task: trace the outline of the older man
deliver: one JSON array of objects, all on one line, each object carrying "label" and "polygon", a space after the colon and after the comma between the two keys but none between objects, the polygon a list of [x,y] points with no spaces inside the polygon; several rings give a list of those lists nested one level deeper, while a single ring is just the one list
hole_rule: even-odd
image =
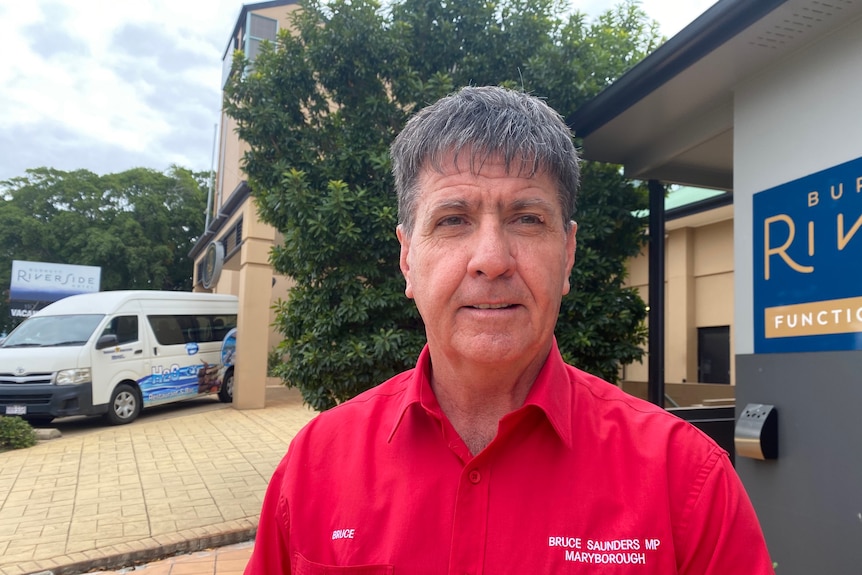
[{"label": "older man", "polygon": [[757,519],[725,452],[689,424],[561,361],[553,333],[562,296],[568,292],[576,245],[573,215],[579,164],[567,125],[543,101],[522,93],[488,87],[466,88],[433,104],[413,117],[391,147],[401,223],[397,229],[407,296],[414,299],[426,326],[427,345],[414,368],[316,418],[298,434],[270,482],[248,574],[490,574],[509,573],[765,574],[773,573]]}]

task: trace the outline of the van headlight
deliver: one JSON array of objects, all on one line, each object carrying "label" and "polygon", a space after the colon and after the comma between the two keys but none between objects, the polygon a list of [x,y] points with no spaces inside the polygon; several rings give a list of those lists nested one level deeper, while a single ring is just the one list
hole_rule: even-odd
[{"label": "van headlight", "polygon": [[56,385],[65,385],[78,384],[88,382],[91,380],[91,372],[90,368],[80,368],[76,369],[61,370],[57,373],[55,381]]}]

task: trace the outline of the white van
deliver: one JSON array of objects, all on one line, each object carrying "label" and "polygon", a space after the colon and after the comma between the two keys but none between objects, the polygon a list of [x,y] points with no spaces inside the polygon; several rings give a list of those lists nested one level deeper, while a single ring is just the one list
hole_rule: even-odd
[{"label": "white van", "polygon": [[44,423],[61,416],[102,414],[111,425],[129,423],[138,416],[142,408],[216,393],[222,401],[231,402],[233,393],[233,374],[220,369],[222,343],[228,332],[236,327],[238,304],[236,296],[167,291],[110,291],[70,296],[60,300],[35,313],[10,333],[0,346],[0,415],[18,415],[35,423]]}]

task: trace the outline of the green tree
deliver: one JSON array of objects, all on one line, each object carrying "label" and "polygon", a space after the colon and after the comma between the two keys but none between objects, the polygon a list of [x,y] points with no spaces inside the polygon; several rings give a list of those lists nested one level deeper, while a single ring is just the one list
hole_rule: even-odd
[{"label": "green tree", "polygon": [[[173,167],[165,173],[143,168],[101,176],[85,170],[68,172],[45,168],[27,170],[26,175],[0,182],[0,285],[9,288],[12,260],[36,261],[101,267],[101,286],[103,290],[138,289],[191,290],[192,268],[187,255],[203,230],[206,204],[206,174]],[[8,329],[12,323],[8,308],[8,296],[0,300],[0,329]]]},{"label": "green tree", "polygon": [[[424,329],[415,308],[403,295],[404,284],[399,271],[395,200],[389,170],[388,145],[414,111],[463,85],[501,84],[538,94],[566,116],[657,46],[656,28],[632,0],[587,24],[582,14],[568,14],[562,0],[403,0],[387,3],[385,9],[375,0],[306,1],[294,15],[293,31],[282,31],[276,45],[265,44],[253,64],[236,54],[233,77],[226,87],[225,110],[237,121],[239,136],[249,144],[244,166],[262,218],[283,232],[285,240],[272,254],[273,267],[297,281],[288,301],[279,303],[277,325],[285,337],[281,350],[288,359],[277,371],[287,384],[300,388],[306,402],[316,409],[326,409],[412,365],[424,341]],[[645,307],[636,294],[622,288],[625,258],[638,253],[643,241],[643,225],[631,213],[647,204],[645,191],[623,178],[616,167],[585,165],[581,201],[578,259],[573,276],[574,293],[564,303],[556,334],[567,360],[614,381],[620,365],[640,358]]]}]

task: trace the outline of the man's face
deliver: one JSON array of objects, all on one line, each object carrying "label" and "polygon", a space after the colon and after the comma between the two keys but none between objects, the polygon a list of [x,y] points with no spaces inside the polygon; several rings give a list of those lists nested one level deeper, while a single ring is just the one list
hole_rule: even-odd
[{"label": "man's face", "polygon": [[491,157],[476,175],[472,175],[465,160],[455,167],[449,157],[442,173],[427,168],[420,176],[414,228],[410,237],[399,227],[397,234],[401,245],[400,265],[406,281],[406,295],[414,300],[426,326],[427,337],[432,353],[444,358],[455,368],[461,362],[515,366],[543,360],[550,347],[561,298],[569,291],[569,277],[574,261],[576,224],[566,232],[554,180],[542,173],[530,178],[509,175],[501,161]]}]

